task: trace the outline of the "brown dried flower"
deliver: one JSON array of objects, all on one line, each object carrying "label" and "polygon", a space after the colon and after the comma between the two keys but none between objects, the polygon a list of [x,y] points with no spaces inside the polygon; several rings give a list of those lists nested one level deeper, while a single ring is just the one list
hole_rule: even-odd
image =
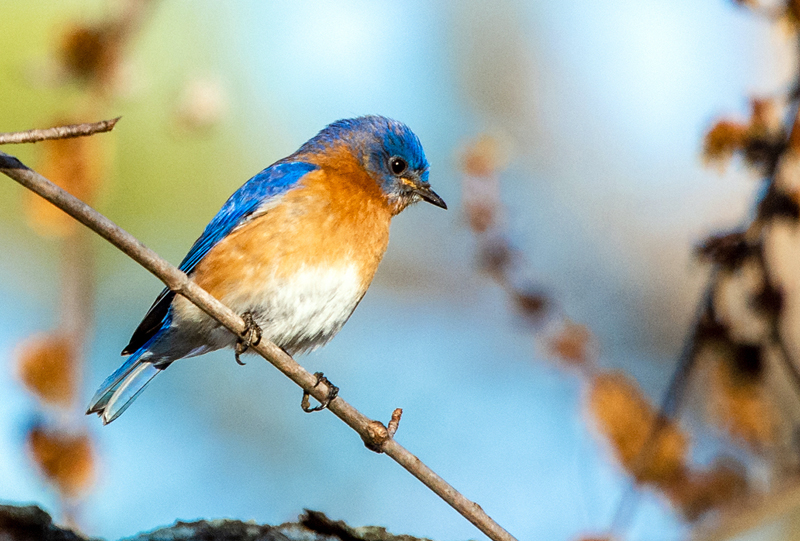
[{"label": "brown dried flower", "polygon": [[685,518],[690,521],[700,518],[704,513],[730,503],[736,499],[741,497],[749,490],[744,466],[733,459],[726,458],[717,461],[709,471],[687,473],[684,478],[666,488],[667,495],[673,504],[680,509]]},{"label": "brown dried flower", "polygon": [[733,154],[737,151],[743,150],[747,142],[748,130],[748,126],[737,122],[726,120],[721,120],[714,125],[705,136],[703,146],[703,156],[708,163],[715,163],[723,165],[732,158]]},{"label": "brown dried flower", "polygon": [[45,402],[67,408],[73,401],[76,395],[75,367],[76,363],[75,351],[71,342],[67,337],[57,333],[33,335],[18,347],[17,360],[17,370],[18,376],[26,388]]},{"label": "brown dried flower", "polygon": [[621,372],[616,371],[598,374],[590,383],[588,409],[600,434],[608,441],[621,464],[638,482],[666,486],[681,477],[686,467],[687,437],[673,421],[664,420],[657,435],[653,435],[657,414],[637,385]]},{"label": "brown dried flower", "polygon": [[47,480],[54,485],[63,496],[70,499],[78,497],[86,491],[94,481],[95,475],[94,454],[89,436],[85,434],[68,434],[50,430],[41,425],[34,425],[27,434],[27,444],[32,459]]}]

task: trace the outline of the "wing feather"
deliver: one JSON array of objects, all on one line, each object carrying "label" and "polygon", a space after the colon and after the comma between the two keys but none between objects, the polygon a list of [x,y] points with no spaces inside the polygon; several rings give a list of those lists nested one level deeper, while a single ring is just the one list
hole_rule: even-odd
[{"label": "wing feather", "polygon": [[[260,214],[259,210],[266,207],[273,201],[297,185],[301,178],[319,167],[305,162],[278,162],[257,174],[240,187],[227,201],[207,226],[202,234],[193,245],[179,266],[180,270],[190,275],[198,264],[213,247],[237,227]],[[135,352],[149,341],[167,323],[169,310],[175,293],[165,288],[156,299],[133,334],[129,343],[122,351],[123,355]]]}]

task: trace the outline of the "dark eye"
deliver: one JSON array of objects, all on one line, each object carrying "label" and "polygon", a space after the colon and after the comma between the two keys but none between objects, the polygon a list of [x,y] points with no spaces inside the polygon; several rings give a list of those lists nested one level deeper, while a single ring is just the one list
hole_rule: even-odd
[{"label": "dark eye", "polygon": [[408,167],[407,162],[402,158],[395,156],[389,159],[389,167],[391,171],[394,175],[399,175],[405,172]]}]

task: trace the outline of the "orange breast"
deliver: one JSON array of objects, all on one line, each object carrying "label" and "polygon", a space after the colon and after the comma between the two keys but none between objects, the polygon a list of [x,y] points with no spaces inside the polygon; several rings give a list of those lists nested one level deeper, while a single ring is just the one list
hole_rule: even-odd
[{"label": "orange breast", "polygon": [[379,186],[357,164],[341,161],[334,167],[324,163],[321,169],[310,173],[301,180],[301,185],[284,194],[273,208],[239,228],[212,248],[196,268],[192,278],[220,301],[242,301],[250,292],[263,291],[272,282],[280,282],[300,270],[355,267],[362,281],[362,295],[369,285],[388,244],[391,211]]}]

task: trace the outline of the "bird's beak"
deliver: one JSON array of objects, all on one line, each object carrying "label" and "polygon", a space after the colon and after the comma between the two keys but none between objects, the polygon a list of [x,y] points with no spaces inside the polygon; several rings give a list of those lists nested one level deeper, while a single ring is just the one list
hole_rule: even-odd
[{"label": "bird's beak", "polygon": [[418,195],[424,200],[434,205],[446,210],[447,206],[444,200],[437,194],[427,185],[419,185],[412,191]]}]

